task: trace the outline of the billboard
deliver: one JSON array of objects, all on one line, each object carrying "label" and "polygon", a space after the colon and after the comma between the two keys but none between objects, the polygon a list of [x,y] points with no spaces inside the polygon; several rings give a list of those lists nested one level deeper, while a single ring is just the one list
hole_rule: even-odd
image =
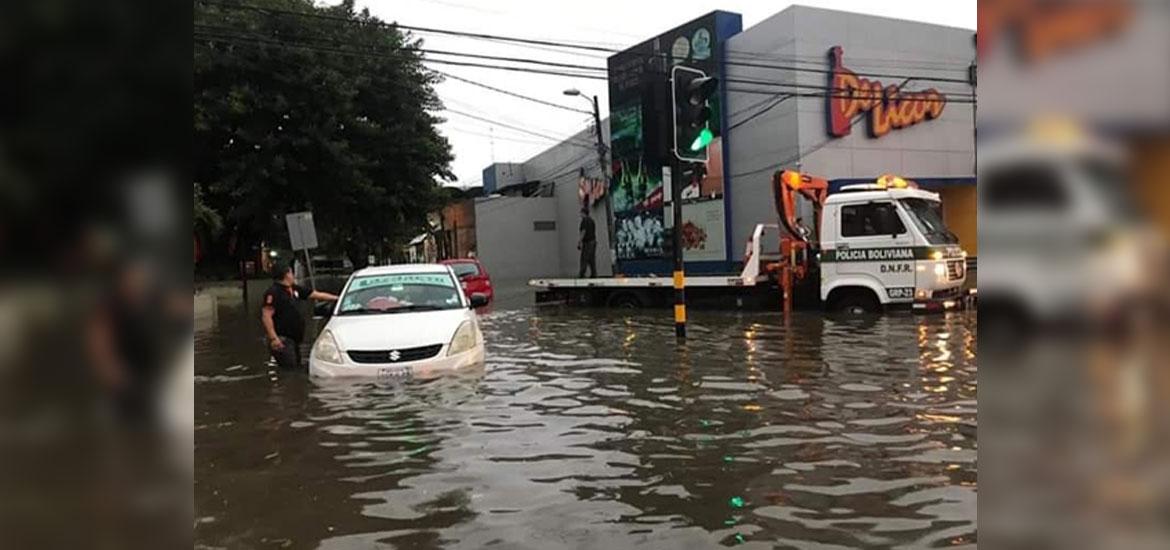
[{"label": "billboard", "polygon": [[[723,184],[725,177],[723,161],[727,144],[723,138],[725,89],[722,59],[724,41],[743,30],[740,14],[714,11],[612,56],[608,60],[611,145],[613,168],[613,187],[611,191],[615,222],[615,246],[620,271],[627,273],[664,272],[669,261],[664,243],[669,237],[663,199],[670,190],[663,187],[663,167],[672,167],[674,138],[669,78],[672,67],[681,66],[697,69],[720,79],[720,91],[710,101],[712,128],[715,139],[709,147],[707,174],[701,181],[687,182],[682,194],[684,207],[683,220],[684,240],[697,248],[684,247],[687,262],[713,262],[724,265],[729,259],[726,239],[728,219]],[[726,266],[711,264],[709,270],[722,269]]]}]

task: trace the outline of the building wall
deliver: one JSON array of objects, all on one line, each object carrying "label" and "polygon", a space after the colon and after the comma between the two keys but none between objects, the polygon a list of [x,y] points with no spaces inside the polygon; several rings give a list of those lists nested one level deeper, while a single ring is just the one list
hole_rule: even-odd
[{"label": "building wall", "polygon": [[[532,277],[545,276],[568,277],[578,273],[580,255],[577,246],[581,207],[578,195],[578,187],[582,169],[585,176],[592,178],[602,177],[594,144],[595,138],[591,126],[568,139],[522,163],[528,181],[542,181],[553,182],[557,227],[557,246],[553,255],[556,261],[541,265],[542,270],[532,273]],[[591,207],[591,215],[596,225],[598,240],[596,260],[599,275],[607,276],[612,274],[610,248],[606,225],[604,202]],[[608,143],[609,130],[608,119],[602,119],[602,139]]]},{"label": "building wall", "polygon": [[476,219],[475,204],[473,199],[466,199],[448,205],[442,209],[441,214],[442,225],[441,234],[445,258],[467,258],[470,252],[476,250]]},{"label": "building wall", "polygon": [[483,169],[482,182],[484,189],[484,195],[489,195],[495,193],[499,189],[518,183],[525,182],[522,163],[495,163]]},{"label": "building wall", "polygon": [[[868,120],[858,120],[850,135],[834,139],[828,132],[827,97],[793,97],[752,107],[783,92],[823,93],[830,84],[828,72],[830,47],[842,46],[845,66],[863,78],[880,81],[886,86],[903,84],[901,76],[920,75],[964,80],[975,53],[970,30],[795,5],[733,37],[729,43],[729,61],[750,59],[759,64],[794,66],[816,71],[779,70],[759,67],[728,66],[728,79],[769,81],[798,86],[766,87],[735,83],[735,89],[769,89],[778,94],[773,96],[730,90],[730,125],[742,124],[731,131],[732,242],[744,243],[757,222],[775,220],[770,184],[771,175],[779,169],[798,169],[829,179],[873,178],[887,172],[914,178],[973,177],[975,168],[973,111],[970,104],[948,101],[941,116],[873,139],[868,133]],[[972,94],[966,82],[910,81],[902,89],[915,92],[932,87],[945,95]],[[757,112],[763,112],[747,122],[741,122]]]},{"label": "building wall", "polygon": [[477,257],[484,265],[494,281],[504,282],[528,279],[548,272],[551,264],[555,268],[558,255],[558,231],[538,231],[534,229],[534,222],[557,222],[556,200],[552,198],[490,197],[475,200]]}]

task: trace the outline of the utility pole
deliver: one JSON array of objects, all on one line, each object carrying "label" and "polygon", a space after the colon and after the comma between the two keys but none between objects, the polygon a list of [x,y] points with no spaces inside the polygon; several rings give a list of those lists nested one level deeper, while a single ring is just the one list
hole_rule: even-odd
[{"label": "utility pole", "polygon": [[606,228],[610,258],[611,274],[617,274],[616,265],[616,255],[611,193],[613,189],[613,185],[610,167],[606,161],[606,146],[603,139],[598,97],[594,95],[591,99],[583,94],[576,88],[564,90],[564,95],[571,96],[578,96],[584,98],[591,103],[594,126],[595,140],[601,177],[606,180],[605,205]]},{"label": "utility pole", "polygon": [[607,238],[610,255],[611,274],[616,274],[616,255],[614,239],[614,230],[611,195],[612,187],[612,179],[610,173],[610,168],[606,160],[606,147],[604,143],[599,108],[598,97],[594,94],[592,101],[594,124],[599,167],[601,171],[601,176],[606,180],[605,210]]}]

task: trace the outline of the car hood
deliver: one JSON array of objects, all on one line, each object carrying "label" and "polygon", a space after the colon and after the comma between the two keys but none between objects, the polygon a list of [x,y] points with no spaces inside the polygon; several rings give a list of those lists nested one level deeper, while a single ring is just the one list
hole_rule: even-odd
[{"label": "car hood", "polygon": [[471,317],[471,310],[459,309],[406,313],[339,316],[332,317],[325,328],[331,331],[342,350],[377,350],[398,349],[449,343],[460,324]]}]

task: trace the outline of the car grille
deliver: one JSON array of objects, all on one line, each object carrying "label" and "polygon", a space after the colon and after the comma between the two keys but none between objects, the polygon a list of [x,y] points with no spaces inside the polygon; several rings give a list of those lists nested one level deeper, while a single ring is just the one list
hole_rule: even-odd
[{"label": "car grille", "polygon": [[947,278],[951,281],[962,279],[965,274],[965,261],[960,259],[958,260],[951,260],[946,263],[947,271]]},{"label": "car grille", "polygon": [[416,361],[433,357],[441,351],[442,343],[433,345],[410,348],[404,348],[393,350],[379,350],[367,351],[351,350],[347,352],[351,360],[357,363],[370,364],[393,363]]}]

